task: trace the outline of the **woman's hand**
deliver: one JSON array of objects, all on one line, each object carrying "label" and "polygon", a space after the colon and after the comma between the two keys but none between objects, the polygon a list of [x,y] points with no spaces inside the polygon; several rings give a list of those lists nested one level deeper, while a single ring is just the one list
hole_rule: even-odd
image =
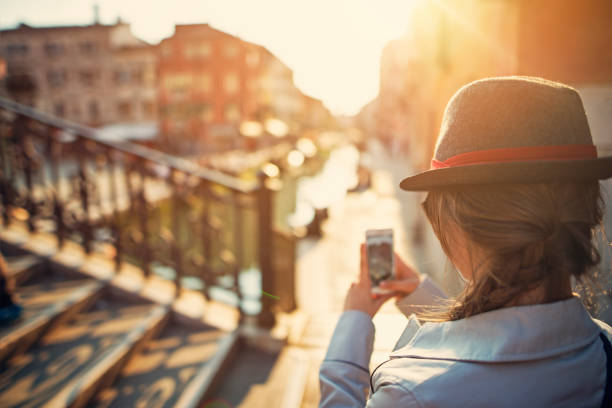
[{"label": "woman's hand", "polygon": [[387,280],[379,282],[380,288],[394,291],[398,298],[405,296],[413,292],[419,285],[421,281],[420,275],[411,267],[404,262],[397,253],[394,252],[395,270],[395,275],[394,279]]},{"label": "woman's hand", "polygon": [[373,317],[384,303],[384,302],[394,296],[394,293],[383,295],[375,295],[371,293],[371,281],[369,276],[366,249],[365,244],[361,243],[360,254],[360,273],[358,282],[351,284],[345,300],[344,310],[359,310],[364,312]]}]

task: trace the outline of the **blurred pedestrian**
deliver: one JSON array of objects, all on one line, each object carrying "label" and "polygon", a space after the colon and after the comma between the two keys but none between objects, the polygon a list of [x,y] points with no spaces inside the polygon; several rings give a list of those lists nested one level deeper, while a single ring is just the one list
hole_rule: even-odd
[{"label": "blurred pedestrian", "polygon": [[14,288],[14,284],[11,282],[7,263],[0,252],[0,325],[6,324],[18,318],[21,314],[22,310],[21,306],[15,303],[13,294]]},{"label": "blurred pedestrian", "polygon": [[592,235],[602,221],[603,208],[599,180],[612,177],[612,157],[598,157],[579,94],[569,86],[537,78],[523,77],[503,77],[480,80],[466,85],[453,96],[446,109],[430,170],[403,179],[399,187],[407,191],[428,191],[423,208],[445,252],[467,284],[455,300],[443,302],[444,293],[430,280],[408,266],[396,256],[396,279],[380,285],[399,295],[398,306],[410,319],[390,358],[370,373],[369,367],[374,337],[373,315],[392,294],[373,299],[364,245],[361,252],[361,272],[357,283],[352,285],[320,371],[321,407],[355,406],[386,407],[612,407],[612,327],[591,317],[582,303],[588,301],[573,293],[572,282],[585,284],[601,260]]}]

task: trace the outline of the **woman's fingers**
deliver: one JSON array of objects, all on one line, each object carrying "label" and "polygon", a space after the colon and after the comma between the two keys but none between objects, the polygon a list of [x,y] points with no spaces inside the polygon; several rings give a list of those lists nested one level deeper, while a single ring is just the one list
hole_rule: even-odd
[{"label": "woman's fingers", "polygon": [[360,272],[358,282],[351,284],[345,299],[344,310],[359,310],[365,312],[371,317],[375,315],[384,302],[397,294],[393,292],[387,294],[374,296],[371,292],[371,283],[368,271],[367,254],[365,244],[361,244],[360,251]]},{"label": "woman's fingers", "polygon": [[380,282],[380,287],[386,289],[391,290],[395,292],[400,292],[405,294],[409,294],[413,292],[417,288],[420,283],[420,279],[417,277],[413,278],[409,278],[397,280],[388,280]]},{"label": "woman's fingers", "polygon": [[360,247],[360,271],[359,282],[365,284],[369,287],[371,284],[368,271],[367,256],[366,246],[363,242]]}]

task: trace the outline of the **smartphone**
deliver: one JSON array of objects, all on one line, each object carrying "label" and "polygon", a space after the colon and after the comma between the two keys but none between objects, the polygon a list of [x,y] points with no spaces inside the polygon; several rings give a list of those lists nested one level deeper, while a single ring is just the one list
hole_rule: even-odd
[{"label": "smartphone", "polygon": [[372,283],[372,293],[383,294],[391,293],[392,291],[379,288],[380,281],[394,278],[394,266],[393,229],[372,229],[366,231],[366,249],[367,255],[369,276]]}]

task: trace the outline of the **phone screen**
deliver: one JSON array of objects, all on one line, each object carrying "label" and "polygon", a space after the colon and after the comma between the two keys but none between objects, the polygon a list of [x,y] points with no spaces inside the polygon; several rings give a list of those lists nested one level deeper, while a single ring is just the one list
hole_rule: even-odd
[{"label": "phone screen", "polygon": [[393,276],[393,230],[389,229],[371,230],[366,231],[366,246],[369,274],[373,287],[378,286],[381,281],[392,278]]}]

